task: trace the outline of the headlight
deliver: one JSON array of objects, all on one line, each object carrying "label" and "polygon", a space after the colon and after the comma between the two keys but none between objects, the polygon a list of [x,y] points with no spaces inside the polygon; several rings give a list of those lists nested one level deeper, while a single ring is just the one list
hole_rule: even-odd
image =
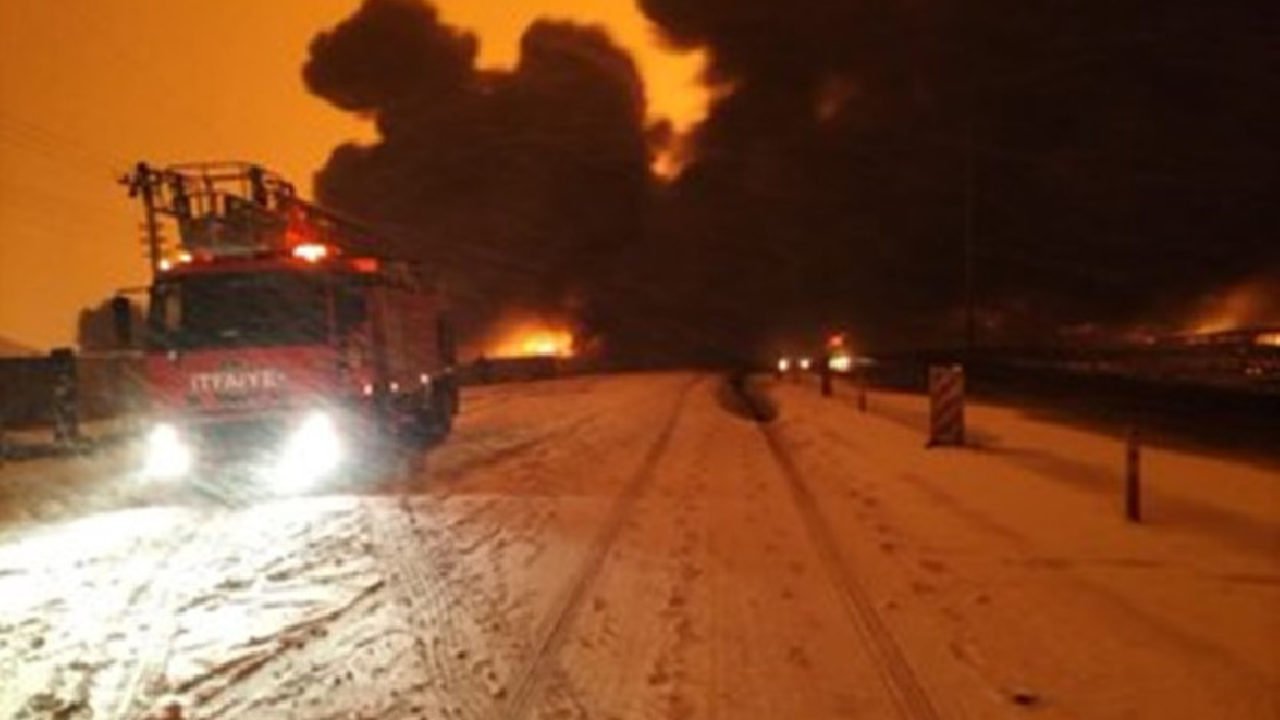
[{"label": "headlight", "polygon": [[190,449],[182,440],[175,427],[167,423],[160,423],[155,426],[148,435],[146,443],[146,454],[143,473],[146,477],[169,479],[180,477],[187,474],[191,470],[192,458]]},{"label": "headlight", "polygon": [[286,487],[304,486],[336,468],[342,457],[339,435],[332,419],[326,413],[316,412],[306,417],[293,433],[289,436],[283,448],[276,471],[277,482]]}]

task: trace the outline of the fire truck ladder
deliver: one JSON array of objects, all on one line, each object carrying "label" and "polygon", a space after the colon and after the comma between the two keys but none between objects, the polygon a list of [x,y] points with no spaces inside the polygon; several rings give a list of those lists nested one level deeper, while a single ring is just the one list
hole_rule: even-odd
[{"label": "fire truck ladder", "polygon": [[325,244],[344,252],[378,259],[402,267],[416,267],[418,263],[394,254],[385,234],[351,217],[299,198],[294,186],[279,174],[253,163],[234,161],[180,163],[161,168],[141,161],[119,181],[128,188],[130,196],[142,199],[147,245],[153,270],[162,269],[167,249],[160,230],[160,221],[166,218],[178,226],[177,250],[221,256],[249,255],[279,250],[305,242]]}]

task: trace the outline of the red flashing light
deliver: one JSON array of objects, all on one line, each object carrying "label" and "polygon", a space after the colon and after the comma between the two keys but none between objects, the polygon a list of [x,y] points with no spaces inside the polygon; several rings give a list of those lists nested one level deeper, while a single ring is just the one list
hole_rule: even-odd
[{"label": "red flashing light", "polygon": [[287,212],[287,221],[284,236],[287,244],[300,247],[308,242],[312,235],[304,214],[301,208],[296,205],[291,205]]},{"label": "red flashing light", "polygon": [[843,347],[845,342],[844,334],[837,333],[829,336],[827,343],[828,347],[834,349]]},{"label": "red flashing light", "polygon": [[352,259],[351,263],[354,270],[361,273],[377,273],[379,265],[377,258],[362,257]]}]

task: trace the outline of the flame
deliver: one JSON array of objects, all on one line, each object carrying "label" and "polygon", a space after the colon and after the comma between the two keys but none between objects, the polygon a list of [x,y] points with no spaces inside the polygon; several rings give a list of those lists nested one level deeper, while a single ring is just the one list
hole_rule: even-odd
[{"label": "flame", "polygon": [[498,341],[491,346],[489,354],[494,357],[571,357],[574,353],[574,334],[566,328],[536,323],[523,323],[512,328],[502,335]]},{"label": "flame", "polygon": [[664,181],[669,182],[676,180],[693,159],[694,150],[692,136],[686,133],[673,132],[667,136],[653,141],[651,145],[650,169],[659,178]]},{"label": "flame", "polygon": [[1255,344],[1260,346],[1273,347],[1280,347],[1280,332],[1268,332],[1260,334],[1255,337]]},{"label": "flame", "polygon": [[1228,331],[1254,325],[1273,324],[1280,321],[1280,294],[1277,290],[1278,286],[1265,277],[1237,284],[1205,299],[1200,308],[1188,324],[1190,332],[1198,334]]},{"label": "flame", "polygon": [[572,354],[573,339],[572,334],[565,331],[540,331],[526,336],[522,341],[521,346],[522,354],[528,356],[567,356]]}]

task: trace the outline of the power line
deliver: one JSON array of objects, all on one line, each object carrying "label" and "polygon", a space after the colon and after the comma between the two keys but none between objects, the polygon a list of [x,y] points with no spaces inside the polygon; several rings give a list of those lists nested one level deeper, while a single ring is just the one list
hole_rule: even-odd
[{"label": "power line", "polygon": [[83,165],[115,172],[128,165],[127,161],[121,156],[87,145],[79,138],[21,118],[0,108],[0,130],[6,123],[10,128],[11,136],[26,139],[35,146],[45,148],[55,154]]}]

